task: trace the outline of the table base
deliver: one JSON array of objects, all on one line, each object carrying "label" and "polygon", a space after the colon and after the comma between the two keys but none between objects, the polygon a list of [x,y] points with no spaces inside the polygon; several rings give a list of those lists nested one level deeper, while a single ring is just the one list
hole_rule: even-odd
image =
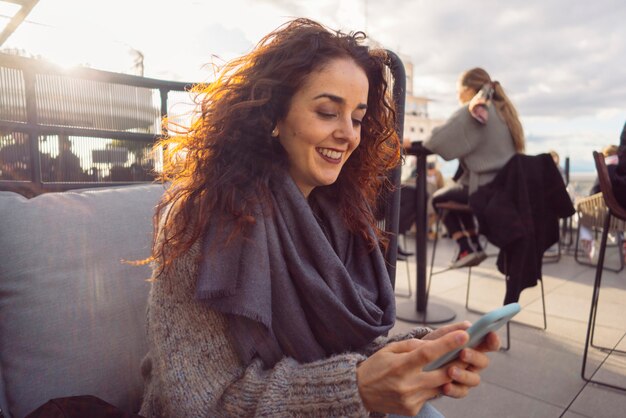
[{"label": "table base", "polygon": [[437,324],[451,321],[456,317],[456,313],[451,309],[439,304],[433,303],[428,303],[426,310],[423,312],[416,311],[416,305],[414,301],[409,300],[396,306],[396,315],[398,319],[412,323],[427,324]]}]

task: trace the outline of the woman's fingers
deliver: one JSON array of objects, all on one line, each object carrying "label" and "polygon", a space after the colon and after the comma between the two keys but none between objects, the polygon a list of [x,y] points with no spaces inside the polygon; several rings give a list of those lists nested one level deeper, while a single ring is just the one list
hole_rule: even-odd
[{"label": "woman's fingers", "polygon": [[407,354],[409,357],[407,361],[407,366],[413,368],[421,370],[426,365],[447,353],[464,345],[469,339],[468,333],[462,330],[453,331],[435,340],[426,341],[420,349]]},{"label": "woman's fingers", "polygon": [[424,341],[419,339],[413,338],[391,343],[380,350],[383,351],[389,351],[395,353],[406,353],[411,352],[423,345]]},{"label": "woman's fingers", "polygon": [[447,375],[452,379],[454,383],[464,386],[470,387],[474,387],[479,385],[481,380],[480,376],[477,372],[466,369],[456,366],[452,366],[447,369]]},{"label": "woman's fingers", "polygon": [[473,370],[480,370],[484,369],[489,366],[490,361],[489,357],[483,352],[473,349],[467,348],[462,350],[460,354],[459,359],[468,365]]},{"label": "woman's fingers", "polygon": [[498,351],[501,345],[500,339],[498,335],[494,332],[489,332],[483,340],[475,349],[482,352],[489,352]]},{"label": "woman's fingers", "polygon": [[452,366],[447,369],[448,376],[452,379],[452,382],[445,383],[441,388],[441,391],[443,395],[454,398],[461,398],[467,396],[470,389],[479,385],[481,381],[480,375],[476,372],[456,366]]},{"label": "woman's fingers", "polygon": [[424,340],[434,340],[439,338],[453,331],[460,330],[464,330],[468,329],[472,324],[468,321],[464,321],[457,323],[443,326],[429,333],[422,338]]},{"label": "woman's fingers", "polygon": [[454,398],[462,398],[466,396],[469,392],[469,387],[461,385],[456,384],[453,382],[444,384],[441,388],[441,393],[446,396]]}]

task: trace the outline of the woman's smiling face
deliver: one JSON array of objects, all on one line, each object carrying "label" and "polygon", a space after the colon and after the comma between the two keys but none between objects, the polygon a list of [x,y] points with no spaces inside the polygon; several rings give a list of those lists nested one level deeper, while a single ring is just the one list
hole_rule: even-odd
[{"label": "woman's smiling face", "polygon": [[280,142],[288,154],[289,162],[289,174],[306,198],[315,187],[332,184],[336,181],[343,166],[360,141],[361,123],[366,113],[369,83],[366,74],[355,62],[348,58],[333,59],[320,69],[311,73],[305,79],[303,85],[293,96],[286,117],[278,122],[277,127]]}]

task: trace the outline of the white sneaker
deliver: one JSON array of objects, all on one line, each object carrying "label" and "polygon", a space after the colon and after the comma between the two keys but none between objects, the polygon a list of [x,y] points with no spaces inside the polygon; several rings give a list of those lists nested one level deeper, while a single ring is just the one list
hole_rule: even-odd
[{"label": "white sneaker", "polygon": [[470,252],[464,251],[460,253],[455,261],[451,263],[450,268],[454,268],[454,269],[458,268],[469,267],[475,266],[481,263],[487,256],[483,251],[477,252]]}]

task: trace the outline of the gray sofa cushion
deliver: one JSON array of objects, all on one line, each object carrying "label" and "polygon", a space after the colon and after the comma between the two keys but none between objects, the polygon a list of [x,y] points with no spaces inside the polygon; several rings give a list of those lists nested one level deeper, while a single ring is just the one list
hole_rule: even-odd
[{"label": "gray sofa cushion", "polygon": [[143,259],[150,255],[153,209],[164,189],[161,185],[139,185],[124,187],[44,194],[29,200],[11,192],[0,192],[0,375],[5,388],[0,387],[1,408],[20,418],[51,398],[91,393],[128,411],[138,409],[143,388],[139,365],[147,350],[145,338],[145,313],[150,271],[148,266],[134,266],[122,261]]}]

